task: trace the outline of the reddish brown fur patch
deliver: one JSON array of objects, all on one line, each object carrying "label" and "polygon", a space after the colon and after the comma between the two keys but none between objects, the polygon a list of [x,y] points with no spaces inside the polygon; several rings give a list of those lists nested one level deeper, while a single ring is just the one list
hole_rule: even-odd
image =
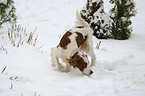
[{"label": "reddish brown fur patch", "polygon": [[79,53],[75,53],[74,56],[73,55],[71,59],[69,59],[69,62],[71,66],[79,68],[79,70],[83,72],[86,67],[87,67],[87,63],[83,60],[84,59],[77,54]]},{"label": "reddish brown fur patch", "polygon": [[77,35],[76,40],[78,47],[82,46],[85,42],[87,40],[87,36],[84,37],[82,34],[83,33],[76,32]]},{"label": "reddish brown fur patch", "polygon": [[72,35],[72,33],[68,31],[68,32],[65,33],[61,39],[59,45],[61,47],[64,49],[67,49],[67,45],[71,42],[69,38],[70,35]]}]

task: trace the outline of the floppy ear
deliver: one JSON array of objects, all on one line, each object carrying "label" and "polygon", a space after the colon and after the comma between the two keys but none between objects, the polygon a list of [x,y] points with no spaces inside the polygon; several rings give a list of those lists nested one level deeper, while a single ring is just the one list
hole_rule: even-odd
[{"label": "floppy ear", "polygon": [[77,59],[78,52],[76,52],[69,60],[70,65],[74,67],[78,66],[77,65],[78,57]]},{"label": "floppy ear", "polygon": [[77,58],[75,56],[74,58],[71,58],[70,57],[69,62],[71,66],[76,67],[77,65]]}]

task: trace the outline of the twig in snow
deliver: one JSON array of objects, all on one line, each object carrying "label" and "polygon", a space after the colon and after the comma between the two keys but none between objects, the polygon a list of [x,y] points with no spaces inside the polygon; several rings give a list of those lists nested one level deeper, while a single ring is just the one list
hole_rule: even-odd
[{"label": "twig in snow", "polygon": [[10,89],[14,88],[13,87],[13,84],[11,82],[11,86]]},{"label": "twig in snow", "polygon": [[2,73],[6,70],[7,66],[6,65],[2,71]]}]

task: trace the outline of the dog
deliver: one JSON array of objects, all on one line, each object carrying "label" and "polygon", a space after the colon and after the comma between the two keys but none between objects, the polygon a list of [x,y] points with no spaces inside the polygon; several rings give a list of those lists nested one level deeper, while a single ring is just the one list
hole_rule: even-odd
[{"label": "dog", "polygon": [[[81,18],[79,13],[77,11],[76,13],[76,17],[77,21],[76,22],[76,27],[72,29],[71,29],[64,34],[60,41],[60,42],[57,47],[51,48],[51,57],[52,67],[58,66],[56,67],[61,71],[65,72],[69,72],[72,65],[73,68],[77,68],[85,75],[91,76],[89,75],[93,74],[93,72],[90,68],[90,67],[95,65],[96,57],[94,53],[93,47],[92,38],[93,31],[88,24],[88,23]],[[64,63],[65,61],[66,66],[63,66],[59,61],[59,57]],[[87,56],[88,54],[91,58],[91,64],[89,64],[89,60]]]}]

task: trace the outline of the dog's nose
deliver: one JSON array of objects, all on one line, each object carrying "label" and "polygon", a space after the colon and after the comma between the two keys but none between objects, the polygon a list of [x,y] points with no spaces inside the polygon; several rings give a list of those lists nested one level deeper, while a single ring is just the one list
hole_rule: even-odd
[{"label": "dog's nose", "polygon": [[90,75],[94,73],[93,72],[91,69],[90,74]]}]

